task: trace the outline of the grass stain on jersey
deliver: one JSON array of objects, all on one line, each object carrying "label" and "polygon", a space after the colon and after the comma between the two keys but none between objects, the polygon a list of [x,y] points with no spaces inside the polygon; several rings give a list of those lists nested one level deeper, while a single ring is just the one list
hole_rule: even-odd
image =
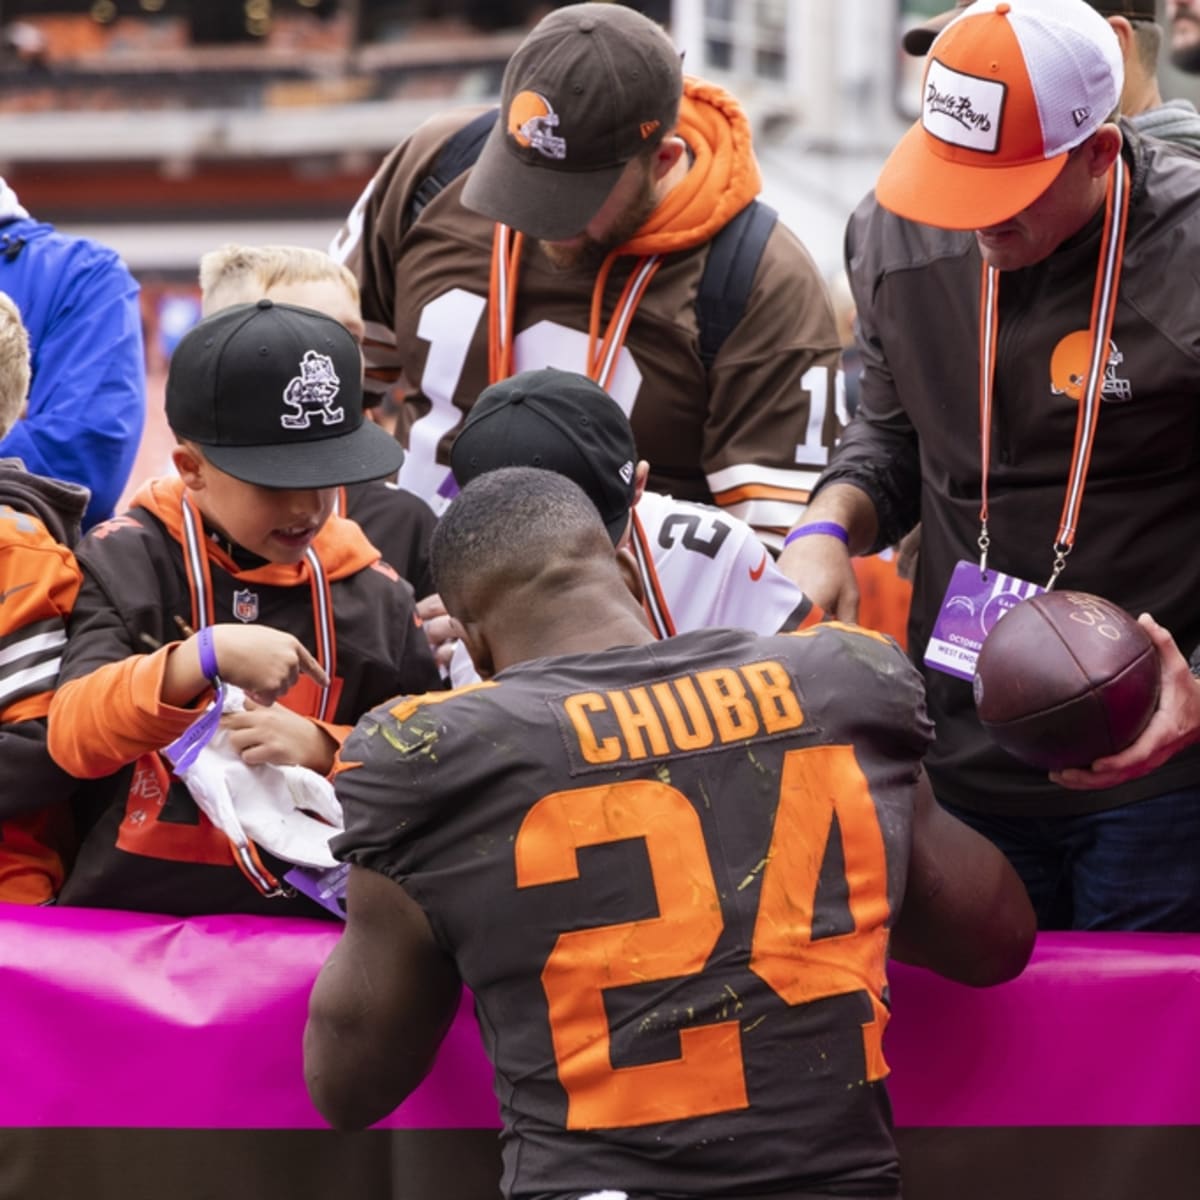
[{"label": "grass stain on jersey", "polygon": [[383,724],[379,728],[383,737],[394,750],[405,756],[424,755],[434,764],[438,761],[435,750],[440,735],[437,721],[415,716],[403,725]]},{"label": "grass stain on jersey", "polygon": [[762,872],[767,864],[770,856],[768,855],[761,859],[750,872],[738,885],[737,889],[739,892],[744,890],[753,883],[756,882],[757,878]]}]

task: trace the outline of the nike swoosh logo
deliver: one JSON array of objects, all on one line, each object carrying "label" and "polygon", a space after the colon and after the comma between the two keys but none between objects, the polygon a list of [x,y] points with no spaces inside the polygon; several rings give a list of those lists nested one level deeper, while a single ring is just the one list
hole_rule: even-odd
[{"label": "nike swoosh logo", "polygon": [[765,570],[767,559],[767,553],[764,549],[762,558],[759,564],[756,568],[751,568],[747,570],[752,581],[757,582],[762,576]]},{"label": "nike swoosh logo", "polygon": [[3,604],[8,598],[16,593],[33,586],[32,581],[12,587],[0,593],[0,604]]}]

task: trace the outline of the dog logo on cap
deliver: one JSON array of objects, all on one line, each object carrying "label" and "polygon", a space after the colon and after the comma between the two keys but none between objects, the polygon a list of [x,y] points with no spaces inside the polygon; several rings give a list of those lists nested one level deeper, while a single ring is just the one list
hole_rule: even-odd
[{"label": "dog logo on cap", "polygon": [[567,150],[565,139],[553,132],[559,124],[559,116],[543,96],[531,91],[522,91],[515,96],[509,107],[507,126],[508,132],[520,146],[535,149],[545,157],[557,160],[565,159]]},{"label": "dog logo on cap", "polygon": [[343,422],[345,414],[343,408],[332,406],[340,391],[340,382],[330,357],[313,350],[307,350],[300,364],[300,374],[289,382],[283,396],[284,402],[294,411],[281,415],[281,425],[287,429],[309,429],[313,415],[319,414],[324,425],[333,425]]},{"label": "dog logo on cap", "polygon": [[[1090,333],[1086,330],[1078,330],[1061,339],[1052,352],[1050,364],[1050,389],[1053,395],[1064,395],[1077,402],[1082,399],[1088,376],[1088,359],[1090,348]],[[1117,376],[1116,371],[1123,361],[1125,356],[1110,339],[1109,350],[1101,391],[1101,399],[1109,401],[1129,401],[1132,397],[1131,380]]]}]

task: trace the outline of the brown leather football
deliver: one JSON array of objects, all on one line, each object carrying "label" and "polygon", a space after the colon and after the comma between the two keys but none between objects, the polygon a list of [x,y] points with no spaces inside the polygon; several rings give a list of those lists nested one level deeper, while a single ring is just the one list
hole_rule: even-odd
[{"label": "brown leather football", "polygon": [[1160,677],[1159,657],[1146,631],[1126,611],[1099,596],[1075,591],[1051,591],[1020,602],[998,621],[985,640],[977,662],[973,691],[979,720],[999,745],[1022,761],[1047,770],[1088,766],[1097,758],[1122,750],[1140,734],[1157,706]]}]

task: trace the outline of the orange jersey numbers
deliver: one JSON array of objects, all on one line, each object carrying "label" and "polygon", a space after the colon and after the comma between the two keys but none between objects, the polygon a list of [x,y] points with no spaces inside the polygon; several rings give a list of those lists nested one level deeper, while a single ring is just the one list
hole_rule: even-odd
[{"label": "orange jersey numbers", "polygon": [[560,934],[542,972],[559,1077],[568,1097],[568,1129],[636,1126],[747,1107],[738,1022],[728,1021],[681,1030],[679,1059],[627,1068],[612,1068],[603,989],[701,972],[723,928],[719,901],[697,813],[684,795],[668,785],[650,781],[632,781],[554,793],[535,804],[522,823],[514,846],[518,888],[558,882],[578,877],[577,848],[638,837],[645,839],[661,916]]},{"label": "orange jersey numbers", "polygon": [[[751,949],[750,968],[789,1004],[800,1004],[858,991],[867,991],[875,1015],[863,1028],[867,1078],[873,1081],[887,1076],[881,1042],[888,1015],[881,998],[884,986],[889,914],[885,847],[872,797],[850,745],[826,745],[785,754],[780,793]],[[835,817],[840,829],[853,932],[815,940],[811,937],[818,876]]]},{"label": "orange jersey numbers", "polygon": [[[558,1073],[568,1099],[567,1129],[632,1127],[748,1108],[739,1022],[723,1021],[682,1029],[678,1059],[614,1069],[603,990],[702,973],[725,924],[697,810],[679,790],[658,781],[638,780],[557,792],[537,802],[523,820],[515,842],[516,882],[522,889],[578,878],[578,848],[640,837],[645,841],[660,915],[654,918],[560,933],[541,975]],[[887,1014],[882,1002],[889,916],[885,847],[869,788],[850,746],[821,746],[786,752],[748,966],[786,1002],[793,1005],[860,991],[867,992],[875,1016],[862,1027],[868,1080],[887,1075],[880,1044]],[[854,932],[813,940],[812,931],[821,863],[834,829],[840,831]]]}]

